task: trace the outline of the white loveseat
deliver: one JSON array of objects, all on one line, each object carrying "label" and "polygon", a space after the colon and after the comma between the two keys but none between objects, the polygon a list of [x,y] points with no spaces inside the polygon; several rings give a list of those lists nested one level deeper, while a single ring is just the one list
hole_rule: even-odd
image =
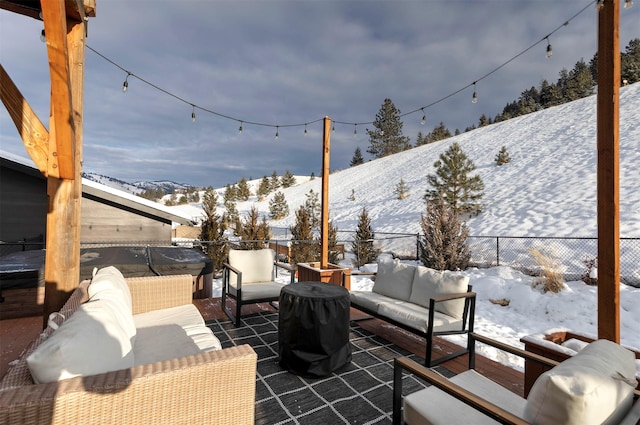
[{"label": "white loveseat", "polygon": [[374,285],[371,291],[350,291],[351,306],[407,330],[422,336],[426,339],[425,365],[430,367],[469,352],[470,344],[469,338],[467,347],[432,361],[433,335],[467,334],[473,331],[473,324],[475,308],[475,293],[471,292],[472,288],[467,277],[453,271],[437,271],[426,267],[410,265],[396,261],[379,261]]},{"label": "white loveseat", "polygon": [[55,424],[179,423],[254,424],[256,353],[247,345],[223,349],[192,302],[192,279],[190,275],[125,278],[115,267],[106,267],[95,274],[91,282],[83,281],[38,339],[34,341],[8,371],[0,383],[0,423],[40,423]]}]

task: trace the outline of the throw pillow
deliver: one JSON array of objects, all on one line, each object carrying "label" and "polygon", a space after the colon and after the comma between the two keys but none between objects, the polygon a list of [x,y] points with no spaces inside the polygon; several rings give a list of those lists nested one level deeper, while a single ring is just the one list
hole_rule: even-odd
[{"label": "throw pillow", "polygon": [[402,263],[397,260],[392,261],[383,261],[378,263],[378,268],[374,285],[372,291],[398,300],[409,301],[414,275],[415,267],[407,264]]},{"label": "throw pillow", "polygon": [[[469,282],[469,278],[451,271],[439,271],[420,266],[416,268],[411,295],[409,301],[427,308],[429,308],[429,299],[442,296],[467,292]],[[444,314],[460,319],[463,317],[465,299],[457,299],[448,301],[440,302],[435,304],[435,310]]]}]

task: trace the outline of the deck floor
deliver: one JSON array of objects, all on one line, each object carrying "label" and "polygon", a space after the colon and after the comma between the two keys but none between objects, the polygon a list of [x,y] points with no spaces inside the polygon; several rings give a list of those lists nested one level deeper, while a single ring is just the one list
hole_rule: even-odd
[{"label": "deck floor", "polygon": [[[0,376],[4,376],[9,366],[42,330],[43,319],[39,316],[25,318],[0,320]],[[367,319],[364,314],[352,308],[351,313],[351,319],[359,319],[360,326],[401,347],[421,357],[424,356],[425,343],[424,339],[378,319]],[[481,356],[476,356],[476,370],[504,386],[520,396],[524,394],[524,374],[511,368]],[[201,313],[206,321],[226,318],[221,308],[220,298],[194,299],[194,303]],[[434,358],[456,351],[460,348],[440,337],[434,344]],[[460,373],[468,368],[468,356],[464,355],[444,363],[443,366],[455,373]],[[268,303],[242,307],[244,314],[265,310],[275,311]]]}]

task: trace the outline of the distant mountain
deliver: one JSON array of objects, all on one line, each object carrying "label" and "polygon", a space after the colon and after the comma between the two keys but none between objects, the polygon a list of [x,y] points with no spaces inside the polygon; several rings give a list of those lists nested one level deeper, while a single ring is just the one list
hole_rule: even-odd
[{"label": "distant mountain", "polygon": [[172,193],[176,190],[183,190],[191,187],[190,185],[168,181],[139,181],[131,183],[111,177],[95,173],[83,172],[82,177],[102,184],[106,186],[134,194],[138,195],[145,190],[161,188],[165,193]]}]

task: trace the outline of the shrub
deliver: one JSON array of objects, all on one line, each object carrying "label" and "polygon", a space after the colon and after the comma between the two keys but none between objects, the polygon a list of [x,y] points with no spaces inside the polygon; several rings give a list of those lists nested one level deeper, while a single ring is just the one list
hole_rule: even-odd
[{"label": "shrub", "polygon": [[581,276],[581,280],[588,285],[597,285],[598,280],[597,275],[597,269],[598,265],[597,261],[597,257],[593,258],[587,258],[583,259],[583,263],[585,264],[586,268],[585,272]]},{"label": "shrub", "polygon": [[540,270],[538,279],[534,282],[534,286],[542,286],[544,293],[549,292],[558,293],[564,288],[564,284],[561,270],[561,264],[555,255],[549,252],[535,248],[532,248],[528,250],[538,265]]}]

